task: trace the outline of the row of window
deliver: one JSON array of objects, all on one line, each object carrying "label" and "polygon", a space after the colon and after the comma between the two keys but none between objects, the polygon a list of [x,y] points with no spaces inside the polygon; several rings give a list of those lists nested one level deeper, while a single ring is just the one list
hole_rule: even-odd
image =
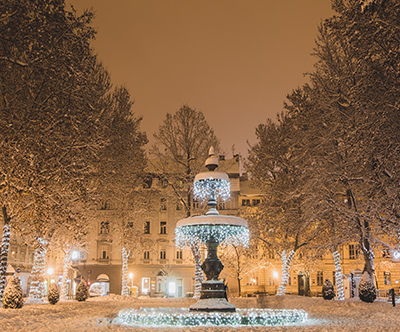
[{"label": "row of window", "polygon": [[[159,259],[161,260],[165,260],[166,258],[166,251],[165,249],[161,249],[159,253]],[[176,253],[176,259],[178,260],[182,260],[183,258],[183,254],[182,250],[177,250]],[[150,251],[144,251],[143,254],[143,259],[146,260],[150,260]]]},{"label": "row of window", "polygon": [[261,202],[261,200],[259,199],[242,199],[242,206],[256,206],[260,204]]}]

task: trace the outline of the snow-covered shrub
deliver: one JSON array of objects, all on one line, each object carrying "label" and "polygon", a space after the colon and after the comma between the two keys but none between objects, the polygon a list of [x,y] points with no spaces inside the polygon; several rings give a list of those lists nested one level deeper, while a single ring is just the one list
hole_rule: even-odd
[{"label": "snow-covered shrub", "polygon": [[48,292],[48,300],[50,304],[55,304],[59,301],[60,297],[60,294],[57,286],[55,283],[51,283],[50,288]]},{"label": "snow-covered shrub", "polygon": [[358,288],[359,293],[359,297],[362,301],[370,303],[374,302],[376,298],[376,290],[373,282],[371,276],[366,272],[365,271],[360,281]]},{"label": "snow-covered shrub", "polygon": [[3,308],[17,309],[22,307],[24,302],[23,303],[22,287],[21,289],[19,278],[12,277],[9,281],[5,289],[2,301],[3,305]]},{"label": "snow-covered shrub", "polygon": [[88,290],[85,282],[82,280],[78,286],[78,287],[76,291],[75,299],[78,301],[85,301],[88,297]]},{"label": "snow-covered shrub", "polygon": [[322,289],[322,295],[325,300],[329,300],[333,299],[336,295],[334,289],[334,288],[330,280],[326,278]]}]

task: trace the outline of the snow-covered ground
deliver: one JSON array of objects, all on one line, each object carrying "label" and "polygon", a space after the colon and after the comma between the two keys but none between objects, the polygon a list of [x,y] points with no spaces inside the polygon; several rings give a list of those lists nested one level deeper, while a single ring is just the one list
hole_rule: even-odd
[{"label": "snow-covered ground", "polygon": [[[307,322],[293,326],[275,327],[243,327],[239,328],[225,327],[157,328],[158,331],[175,331],[179,332],[188,331],[194,332],[203,331],[227,332],[248,331],[372,331],[400,331],[400,302],[394,308],[391,303],[385,302],[364,303],[358,300],[333,301],[326,301],[321,298],[312,298],[296,296],[269,296],[259,302],[254,298],[233,298],[229,300],[239,308],[248,308],[252,307],[278,309],[304,309],[308,314]],[[119,310],[126,308],[155,307],[187,307],[195,301],[191,299],[134,299],[115,296],[92,298],[85,302],[69,301],[62,301],[55,305],[45,304],[25,304],[22,309],[0,309],[0,331],[63,331],[153,331],[156,329],[140,327],[128,327],[117,324],[116,320]]]}]

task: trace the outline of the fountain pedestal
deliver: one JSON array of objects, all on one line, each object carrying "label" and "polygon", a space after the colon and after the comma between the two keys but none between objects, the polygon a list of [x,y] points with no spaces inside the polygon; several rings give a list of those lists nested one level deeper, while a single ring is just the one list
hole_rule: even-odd
[{"label": "fountain pedestal", "polygon": [[206,243],[208,254],[201,267],[206,276],[207,280],[202,283],[200,299],[198,302],[189,307],[191,311],[210,311],[233,312],[236,310],[235,306],[229,303],[227,299],[226,288],[225,284],[221,281],[218,280],[220,273],[224,267],[217,255],[217,250],[219,242],[212,238],[205,242]]}]

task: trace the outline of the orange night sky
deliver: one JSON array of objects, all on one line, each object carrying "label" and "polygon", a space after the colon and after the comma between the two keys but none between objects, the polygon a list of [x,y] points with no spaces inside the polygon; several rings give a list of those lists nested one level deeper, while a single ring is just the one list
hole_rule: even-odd
[{"label": "orange night sky", "polygon": [[96,12],[94,25],[98,30],[97,38],[93,45],[100,58],[111,74],[114,85],[126,85],[135,101],[134,112],[143,117],[142,127],[152,143],[152,136],[162,122],[167,112],[174,113],[181,105],[186,104],[203,112],[211,126],[215,131],[227,156],[231,156],[233,144],[237,153],[247,156],[248,146],[246,142],[255,143],[255,127],[269,118],[273,118],[281,111],[286,95],[307,80],[303,74],[312,70],[315,59],[311,56],[318,27],[322,20],[333,15],[329,0],[113,0],[66,0],[67,6],[71,3],[80,15],[85,8],[93,8]]}]

